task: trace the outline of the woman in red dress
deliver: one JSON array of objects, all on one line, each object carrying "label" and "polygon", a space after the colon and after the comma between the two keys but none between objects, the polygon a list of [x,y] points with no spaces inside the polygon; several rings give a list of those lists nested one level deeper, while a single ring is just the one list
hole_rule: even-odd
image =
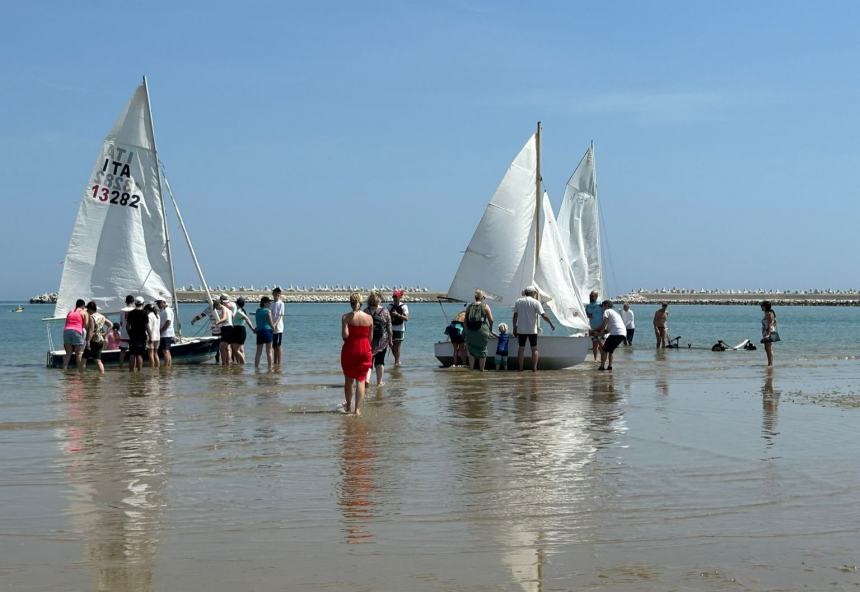
[{"label": "woman in red dress", "polygon": [[362,299],[358,292],[352,292],[349,300],[352,311],[342,316],[342,337],[344,342],[341,353],[341,364],[345,379],[344,386],[345,402],[344,407],[347,412],[352,412],[353,383],[356,383],[354,414],[360,416],[360,408],[365,392],[365,383],[372,364],[371,345],[373,321],[371,316],[360,310]]}]

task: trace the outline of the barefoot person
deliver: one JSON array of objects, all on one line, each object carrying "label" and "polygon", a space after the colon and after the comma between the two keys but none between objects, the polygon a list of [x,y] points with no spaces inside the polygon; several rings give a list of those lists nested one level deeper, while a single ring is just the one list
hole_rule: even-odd
[{"label": "barefoot person", "polygon": [[158,352],[160,341],[160,325],[159,316],[157,307],[151,304],[146,304],[144,308],[148,315],[149,323],[148,329],[150,337],[147,343],[147,353],[150,364],[150,367],[157,368],[160,366]]},{"label": "barefoot person", "polygon": [[539,319],[542,318],[547,321],[554,332],[555,327],[551,320],[546,314],[540,302],[537,298],[538,292],[536,288],[529,286],[523,292],[523,296],[516,301],[514,306],[513,325],[514,336],[518,338],[518,370],[522,371],[524,367],[524,356],[526,340],[531,348],[532,370],[537,372],[539,360],[539,351],[537,347],[537,341],[539,325]]},{"label": "barefoot person", "polygon": [[65,352],[63,360],[63,370],[67,370],[72,356],[74,356],[76,368],[79,373],[82,369],[82,363],[85,340],[84,334],[89,320],[85,307],[86,303],[83,299],[78,299],[74,309],[67,314],[63,332],[63,341]]},{"label": "barefoot person", "polygon": [[129,340],[129,372],[138,372],[142,370],[144,362],[144,357],[147,353],[147,343],[150,338],[149,329],[149,315],[144,309],[144,299],[139,296],[134,299],[134,309],[128,312],[126,317]]},{"label": "barefoot person", "polygon": [[281,299],[282,292],[279,287],[275,287],[272,292],[273,301],[271,305],[271,309],[273,324],[273,339],[272,343],[273,351],[273,362],[275,367],[280,367],[281,363],[281,352],[284,329],[284,320],[285,308],[284,303]]},{"label": "barefoot person", "polygon": [[255,368],[259,368],[261,356],[264,348],[266,352],[268,370],[272,370],[273,356],[272,348],[273,334],[273,321],[270,307],[271,299],[267,296],[262,296],[259,307],[255,312],[256,330],[256,337]]},{"label": "barefoot person", "polygon": [[156,300],[159,311],[159,321],[160,325],[159,329],[160,337],[158,351],[163,358],[166,367],[172,367],[172,355],[171,350],[175,336],[174,317],[174,313],[173,309],[169,307],[164,299]]},{"label": "barefoot person", "polygon": [[384,361],[387,350],[392,345],[392,326],[391,317],[387,309],[381,306],[382,297],[378,290],[374,290],[368,297],[368,305],[364,312],[373,318],[373,331],[371,345],[373,356],[373,362],[376,372],[376,387],[384,386]]},{"label": "barefoot person", "polygon": [[373,360],[371,342],[373,338],[374,319],[366,313],[361,311],[362,296],[357,292],[353,292],[349,299],[351,312],[342,315],[341,330],[343,342],[341,354],[341,364],[344,376],[344,408],[346,412],[352,412],[353,384],[355,384],[355,402],[354,411],[355,415],[360,415],[360,408],[365,392],[366,381],[372,366]]},{"label": "barefoot person", "polygon": [[86,332],[87,347],[86,345],[82,369],[85,368],[88,361],[91,360],[95,362],[100,373],[104,375],[104,367],[101,357],[105,342],[105,334],[103,330],[103,326],[111,323],[103,315],[97,312],[97,304],[93,301],[89,301],[86,306],[89,319]]},{"label": "barefoot person", "polygon": [[233,318],[233,325],[231,342],[233,357],[233,361],[238,364],[245,364],[245,355],[244,346],[247,336],[247,331],[246,326],[250,326],[253,330],[253,325],[244,308],[246,302],[243,297],[237,297],[235,304],[236,305]]},{"label": "barefoot person", "polygon": [[400,366],[400,360],[402,343],[405,338],[405,333],[406,323],[409,319],[409,311],[408,307],[402,300],[404,294],[403,290],[397,289],[392,292],[393,303],[389,307],[389,311],[392,321],[392,333],[393,331],[392,350],[395,368]]},{"label": "barefoot person", "polygon": [[669,314],[668,309],[668,304],[664,302],[661,304],[661,308],[656,311],[653,319],[653,323],[656,340],[656,348],[658,349],[665,348],[668,343],[668,318]]},{"label": "barefoot person", "polygon": [[125,298],[125,305],[120,311],[120,330],[120,339],[119,348],[120,352],[119,357],[119,367],[122,368],[129,350],[129,338],[127,330],[127,316],[130,311],[134,309],[134,303],[135,297],[129,294]]},{"label": "barefoot person", "polygon": [[625,325],[625,327],[627,334],[625,341],[625,345],[628,346],[632,345],[635,328],[635,318],[634,313],[627,302],[623,302],[623,311],[620,313]]},{"label": "barefoot person", "polygon": [[777,322],[775,313],[772,308],[772,304],[768,301],[763,301],[760,306],[763,313],[761,324],[762,326],[762,338],[761,342],[764,346],[767,358],[767,367],[773,367],[773,344],[780,339],[777,329]]},{"label": "barefoot person", "polygon": [[600,326],[603,320],[603,310],[597,300],[599,293],[593,290],[589,295],[589,302],[585,308],[587,318],[588,316],[592,338],[592,351],[594,361],[597,361],[599,349],[602,344],[602,333],[598,333],[593,330]]},{"label": "barefoot person", "polygon": [[466,331],[466,343],[468,351],[470,369],[474,369],[476,358],[478,363],[478,371],[484,371],[486,362],[487,346],[492,330],[494,320],[490,307],[484,302],[485,296],[482,290],[476,289],[474,293],[474,302],[467,307],[465,323]]},{"label": "barefoot person", "polygon": [[626,340],[626,330],[623,319],[619,313],[613,309],[613,304],[611,300],[605,300],[601,305],[603,313],[601,325],[592,331],[601,333],[608,332],[608,336],[605,340],[601,348],[601,357],[599,371],[609,370],[613,370],[613,354],[616,348]]}]

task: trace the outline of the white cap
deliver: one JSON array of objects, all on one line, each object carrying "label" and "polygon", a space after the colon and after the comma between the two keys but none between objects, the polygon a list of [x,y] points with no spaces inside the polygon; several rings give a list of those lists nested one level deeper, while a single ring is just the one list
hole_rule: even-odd
[{"label": "white cap", "polygon": [[144,298],[140,296],[136,296],[134,300],[135,305],[143,305],[145,302]]},{"label": "white cap", "polygon": [[230,301],[230,297],[226,294],[222,293],[219,297],[219,300],[223,302],[227,302]]}]

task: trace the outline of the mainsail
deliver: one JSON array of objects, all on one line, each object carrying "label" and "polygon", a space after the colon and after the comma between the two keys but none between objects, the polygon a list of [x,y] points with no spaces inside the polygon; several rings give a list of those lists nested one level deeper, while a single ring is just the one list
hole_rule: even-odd
[{"label": "mainsail", "polygon": [[130,293],[152,300],[159,298],[169,299],[172,282],[158,172],[153,129],[145,84],[141,84],[134,93],[125,109],[106,138],[83,194],[67,252],[54,315],[63,316],[72,309],[77,299],[94,300],[102,311],[115,312],[123,306],[125,295]]},{"label": "mainsail", "polygon": [[588,149],[567,183],[563,200],[558,217],[560,238],[565,246],[575,284],[578,288],[580,301],[587,302],[590,291],[597,291],[601,299],[606,297],[601,268],[599,217],[593,144]]},{"label": "mainsail", "polygon": [[470,302],[477,287],[484,290],[490,299],[502,304],[511,305],[520,297],[523,289],[534,280],[534,235],[537,157],[536,135],[532,135],[516,157],[490,200],[466,250],[448,292],[450,298]]}]

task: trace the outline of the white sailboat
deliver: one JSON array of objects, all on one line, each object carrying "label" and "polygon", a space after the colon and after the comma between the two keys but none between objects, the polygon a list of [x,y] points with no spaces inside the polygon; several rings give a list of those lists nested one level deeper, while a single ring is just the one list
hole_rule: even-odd
[{"label": "white sailboat", "polygon": [[[539,122],[537,131],[526,143],[512,163],[490,201],[466,250],[447,294],[450,299],[471,302],[475,288],[480,288],[497,304],[512,306],[525,287],[532,285],[538,288],[542,299],[562,326],[577,332],[587,331],[588,325],[582,302],[578,294],[548,196],[541,191],[540,160],[540,139],[541,127]],[[582,362],[590,348],[590,339],[582,336],[566,335],[549,335],[544,333],[539,341],[541,369],[560,369],[570,367]],[[453,347],[449,340],[435,343],[435,356],[445,366],[453,365]],[[495,352],[496,340],[491,338],[488,351]],[[511,355],[516,357],[517,345],[512,341]],[[526,355],[526,364],[530,366],[530,358]]]},{"label": "white sailboat", "polygon": [[566,185],[564,197],[558,214],[559,234],[565,247],[575,285],[579,291],[579,297],[582,302],[588,302],[590,291],[597,291],[601,300],[607,297],[602,272],[599,216],[594,151],[593,143],[587,150]]},{"label": "white sailboat", "polygon": [[[63,319],[78,298],[96,301],[100,312],[107,314],[120,312],[127,294],[143,297],[148,302],[163,298],[174,308],[177,336],[172,351],[175,363],[200,362],[209,359],[218,348],[217,338],[210,336],[191,338],[182,337],[170,241],[165,213],[162,174],[157,152],[147,82],[145,77],[106,137],[84,191],[65,258],[62,277],[53,318],[47,321]],[[202,284],[211,304],[211,296],[176,202],[167,185],[174,208]],[[48,366],[62,367],[63,350],[54,350],[51,329],[48,325],[49,351],[47,357]],[[118,360],[119,350],[106,350],[101,358],[107,363]]]}]

